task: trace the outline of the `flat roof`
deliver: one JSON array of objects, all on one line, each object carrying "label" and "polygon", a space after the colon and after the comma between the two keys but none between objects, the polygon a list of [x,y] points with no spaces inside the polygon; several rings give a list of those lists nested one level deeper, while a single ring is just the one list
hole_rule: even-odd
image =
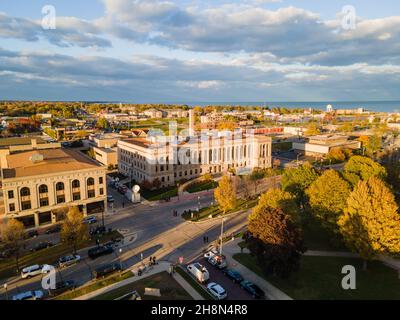
[{"label": "flat roof", "polygon": [[[8,168],[3,169],[3,178],[7,179],[24,177],[42,175],[52,173],[58,173],[72,171],[77,171],[87,169],[91,169],[100,168],[101,166],[78,151],[61,149],[54,149],[50,150],[42,150],[38,151],[36,150],[7,155],[6,158],[8,164]],[[37,155],[43,155],[43,161],[33,162],[30,157]]]},{"label": "flat roof", "polygon": [[27,136],[25,137],[17,137],[1,138],[0,141],[0,148],[9,147],[9,146],[26,145],[30,145],[32,140],[36,139],[36,140],[38,144],[43,144],[47,142],[41,137],[39,136]]}]

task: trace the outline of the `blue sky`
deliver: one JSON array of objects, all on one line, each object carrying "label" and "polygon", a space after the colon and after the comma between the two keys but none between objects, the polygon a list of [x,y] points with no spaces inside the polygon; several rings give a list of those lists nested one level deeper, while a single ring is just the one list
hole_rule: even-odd
[{"label": "blue sky", "polygon": [[[182,0],[178,1],[148,0],[52,0],[1,0],[0,5],[0,99],[71,100],[110,100],[139,102],[258,101],[400,100],[400,3],[393,0],[369,1],[272,0],[210,1]],[[45,30],[41,29],[42,6],[52,4],[57,12],[57,30]],[[355,30],[346,30],[341,26],[341,7],[352,4],[357,12],[357,21]]]}]

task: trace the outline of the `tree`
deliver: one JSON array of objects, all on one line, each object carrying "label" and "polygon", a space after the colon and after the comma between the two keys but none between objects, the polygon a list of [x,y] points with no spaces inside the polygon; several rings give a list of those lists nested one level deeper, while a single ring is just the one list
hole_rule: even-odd
[{"label": "tree", "polygon": [[320,134],[321,131],[320,130],[319,125],[318,127],[317,123],[310,123],[307,128],[305,132],[306,137],[307,136],[311,136]]},{"label": "tree", "polygon": [[99,118],[96,124],[96,127],[101,129],[105,129],[109,128],[109,124],[107,120],[104,118]]},{"label": "tree", "polygon": [[354,186],[361,180],[366,180],[372,176],[378,177],[382,179],[385,179],[387,175],[386,169],[378,163],[367,157],[359,156],[352,156],[346,164],[344,168],[344,177]]},{"label": "tree", "polygon": [[87,225],[83,221],[84,217],[83,214],[79,211],[78,207],[71,207],[68,212],[65,219],[62,224],[61,233],[61,241],[68,245],[73,249],[73,253],[77,253],[76,252],[80,244],[81,244],[88,239],[88,232]]},{"label": "tree", "polygon": [[252,254],[255,256],[264,273],[268,275],[275,275],[284,278],[289,277],[290,273],[299,270],[301,255],[305,252],[305,248],[303,244],[303,238],[301,230],[293,222],[289,215],[285,214],[281,209],[274,209],[269,207],[265,207],[260,210],[249,219],[248,232],[245,236],[247,246]]},{"label": "tree", "polygon": [[300,203],[304,204],[305,200],[305,191],[311,184],[314,180],[318,178],[318,174],[313,167],[308,162],[296,168],[291,168],[284,171],[282,178],[282,186],[283,190],[291,193],[296,196],[296,197]]},{"label": "tree", "polygon": [[254,193],[257,194],[257,185],[259,181],[260,180],[264,178],[265,174],[262,170],[258,169],[254,169],[249,177],[250,181],[252,181],[254,185]]},{"label": "tree", "polygon": [[266,207],[274,209],[282,209],[286,213],[290,215],[293,221],[298,221],[298,212],[299,210],[294,196],[288,192],[282,190],[278,188],[271,188],[266,193],[262,194],[257,206],[253,210],[251,217],[255,216]]},{"label": "tree", "polygon": [[14,256],[15,256],[15,260],[17,272],[19,272],[19,261],[21,249],[23,245],[25,233],[25,228],[23,224],[19,221],[15,219],[11,219],[2,227],[1,234],[1,238],[4,243],[8,249],[10,249]]},{"label": "tree", "polygon": [[359,182],[357,186],[350,195],[347,201],[347,207],[338,222],[340,230],[349,249],[360,254],[364,261],[364,270],[366,267],[366,261],[371,260],[380,254],[389,255],[400,253],[400,217],[394,196],[382,180],[376,177],[370,177],[368,180]]},{"label": "tree", "polygon": [[370,156],[371,157],[373,156],[381,149],[382,145],[382,136],[376,134],[372,136],[361,136],[358,140],[362,143],[362,147],[366,155]]},{"label": "tree", "polygon": [[236,189],[234,184],[233,184],[231,179],[227,176],[223,176],[219,183],[218,187],[215,189],[214,194],[215,198],[217,201],[221,210],[224,214],[229,210],[233,210],[231,209],[235,208],[236,202]]},{"label": "tree", "polygon": [[331,149],[327,155],[327,158],[332,164],[344,162],[346,159],[346,154],[339,148],[333,148],[335,149]]},{"label": "tree", "polygon": [[322,223],[323,226],[334,232],[338,232],[337,221],[346,206],[347,199],[351,191],[351,185],[341,177],[337,171],[333,170],[327,170],[318,178],[314,181],[306,191],[308,197],[312,212]]}]

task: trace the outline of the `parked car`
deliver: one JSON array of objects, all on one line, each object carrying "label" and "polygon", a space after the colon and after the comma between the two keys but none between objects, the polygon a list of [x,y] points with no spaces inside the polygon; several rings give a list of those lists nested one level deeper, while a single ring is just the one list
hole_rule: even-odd
[{"label": "parked car", "polygon": [[48,241],[43,241],[45,242],[41,242],[37,244],[32,248],[30,249],[32,250],[29,251],[34,252],[42,250],[49,248],[53,246],[53,243],[52,243]]},{"label": "parked car", "polygon": [[261,289],[256,285],[249,281],[248,281],[245,280],[240,283],[240,286],[250,294],[253,298],[258,299],[263,299],[265,296],[265,294],[263,290]]},{"label": "parked car", "polygon": [[94,229],[91,229],[89,232],[90,235],[94,235],[103,234],[107,232],[107,230],[105,226],[99,226]]},{"label": "parked car", "polygon": [[216,255],[215,256],[211,256],[208,260],[209,263],[219,269],[223,269],[226,268],[227,265],[226,260],[224,256]]},{"label": "parked car", "polygon": [[38,290],[36,291],[29,291],[15,295],[12,298],[12,300],[38,300],[42,299],[44,295],[42,291]]},{"label": "parked car", "polygon": [[61,231],[61,225],[57,225],[53,227],[52,227],[48,229],[47,229],[45,233],[48,234],[52,234],[57,233]]},{"label": "parked car", "polygon": [[64,268],[77,263],[81,260],[81,257],[78,255],[69,255],[67,256],[61,257],[58,262],[60,268]]},{"label": "parked car", "polygon": [[117,271],[121,271],[122,270],[121,265],[120,263],[115,263],[111,264],[103,265],[95,269],[94,274],[93,274],[96,279],[101,278],[103,278]]},{"label": "parked car", "polygon": [[52,266],[46,264],[44,265],[35,265],[24,268],[21,272],[21,278],[24,279],[33,277],[37,275],[49,273],[52,268]]},{"label": "parked car", "polygon": [[223,270],[224,275],[226,276],[234,282],[237,283],[241,283],[244,279],[241,275],[240,273],[235,270],[231,269],[227,269]]},{"label": "parked car", "polygon": [[100,246],[88,250],[88,254],[89,258],[93,259],[93,260],[101,256],[110,254],[114,252],[113,248],[109,246]]},{"label": "parked car", "polygon": [[76,283],[72,280],[66,280],[68,281],[63,281],[57,282],[54,289],[50,289],[49,292],[49,293],[51,296],[55,296],[63,293],[70,290],[74,290],[76,287]]},{"label": "parked car", "polygon": [[207,285],[207,287],[208,292],[216,299],[218,300],[222,300],[226,298],[227,298],[227,293],[225,289],[220,285],[214,282],[211,283]]},{"label": "parked car", "polygon": [[29,230],[31,231],[27,231],[25,234],[25,237],[26,239],[35,238],[39,235],[37,230]]},{"label": "parked car", "polygon": [[108,195],[107,198],[108,203],[114,203],[115,200],[114,199],[112,195]]},{"label": "parked car", "polygon": [[219,254],[218,250],[214,248],[204,254],[204,258],[208,259],[207,260],[211,257]]},{"label": "parked car", "polygon": [[89,217],[85,217],[83,221],[85,223],[90,224],[88,225],[93,224],[97,222],[97,218],[94,216],[87,216]]},{"label": "parked car", "polygon": [[198,282],[203,283],[207,282],[209,279],[209,273],[207,269],[199,263],[194,263],[187,266],[187,270],[195,277]]},{"label": "parked car", "polygon": [[11,257],[16,251],[15,249],[11,248],[6,248],[0,252],[0,259],[6,259]]}]

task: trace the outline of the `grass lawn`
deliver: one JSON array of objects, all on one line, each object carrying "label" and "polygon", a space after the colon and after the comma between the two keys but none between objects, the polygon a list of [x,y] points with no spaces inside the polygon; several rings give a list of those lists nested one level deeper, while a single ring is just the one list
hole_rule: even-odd
[{"label": "grass lawn", "polygon": [[[91,300],[114,300],[127,294],[133,291],[137,291],[143,300],[192,300],[192,298],[167,272],[163,272],[158,274],[154,275],[124,286],[115,290],[105,293],[94,298]],[[156,297],[148,296],[144,296],[145,288],[153,288],[160,289],[161,297]]]},{"label": "grass lawn", "polygon": [[[292,274],[290,278],[285,280],[275,277],[269,276],[265,276],[256,262],[255,258],[248,254],[235,254],[234,259],[247,267],[280,289],[294,299],[313,300],[317,299],[332,300],[343,299],[341,300],[356,299],[400,299],[400,281],[396,271],[384,265],[378,261],[369,262],[367,271],[362,271],[362,260],[358,259],[334,257],[312,257],[306,256],[302,257],[300,272]],[[340,273],[344,265],[353,265],[356,269],[356,290],[344,290],[341,286],[341,282],[344,275]]]},{"label": "grass lawn", "polygon": [[272,145],[272,151],[287,151],[291,149],[292,149],[292,142],[274,142]]},{"label": "grass lawn", "polygon": [[178,188],[176,187],[167,187],[169,188],[164,188],[156,190],[150,190],[142,189],[141,192],[141,196],[143,196],[146,200],[150,201],[154,201],[163,200],[169,198],[174,197],[178,195]]},{"label": "grass lawn", "polygon": [[215,180],[212,180],[208,181],[203,181],[195,182],[191,184],[184,190],[190,193],[194,193],[206,190],[208,190],[216,188],[218,186],[218,182],[214,181]]},{"label": "grass lawn", "polygon": [[187,273],[180,267],[176,267],[176,272],[184,278],[202,297],[206,300],[213,300],[213,297],[196,281]]},{"label": "grass lawn", "polygon": [[97,290],[102,288],[129,278],[133,276],[134,275],[131,271],[127,271],[123,273],[117,273],[107,278],[100,280],[96,281],[93,283],[78,289],[66,293],[56,297],[55,299],[58,300],[71,300],[81,296]]},{"label": "grass lawn", "polygon": [[[210,214],[213,218],[218,216],[223,215],[223,213],[216,204],[213,206],[200,209],[199,213],[195,212],[192,220],[191,215],[190,213],[182,214],[182,217],[186,220],[196,221],[200,221],[205,219],[209,219]],[[251,200],[247,200],[239,199],[235,208],[226,212],[226,214],[228,214],[239,211],[252,208],[256,205],[257,205],[258,199]]]},{"label": "grass lawn", "polygon": [[[59,258],[72,252],[71,248],[63,244],[61,244],[36,252],[28,253],[20,258],[19,262],[20,268],[32,265],[39,264],[55,264]],[[16,271],[15,258],[11,258],[1,261],[0,262],[0,279],[8,278],[17,275]],[[113,238],[118,238],[123,236],[117,231],[112,231],[111,233],[105,235],[101,238],[101,242],[106,242]],[[80,246],[80,248],[90,247],[96,244],[95,238],[92,238]]]}]

